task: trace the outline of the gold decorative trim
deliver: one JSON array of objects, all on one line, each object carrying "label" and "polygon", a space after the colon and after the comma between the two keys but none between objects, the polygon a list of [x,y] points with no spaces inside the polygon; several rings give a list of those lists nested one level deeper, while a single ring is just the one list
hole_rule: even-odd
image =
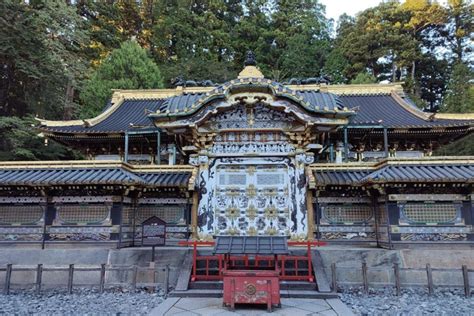
[{"label": "gold decorative trim", "polygon": [[306,174],[308,178],[309,188],[310,189],[315,189],[316,187],[316,179],[313,172],[312,171],[310,167],[306,167]]},{"label": "gold decorative trim", "polygon": [[190,191],[194,191],[195,186],[195,182],[198,174],[198,168],[196,167],[194,167],[190,178],[189,181],[188,186],[188,190]]},{"label": "gold decorative trim", "polygon": [[84,120],[75,120],[59,121],[47,120],[36,117],[35,120],[37,120],[41,125],[49,127],[68,126],[79,126],[84,125]]},{"label": "gold decorative trim", "polygon": [[239,74],[237,78],[239,79],[244,78],[264,78],[264,76],[260,70],[255,66],[245,66],[244,68]]},{"label": "gold decorative trim", "polygon": [[397,93],[403,93],[403,89],[400,83],[394,83],[392,84],[360,84],[338,85],[306,85],[288,86],[288,87],[299,90],[316,90],[318,89],[322,92],[326,92],[333,93],[337,95],[345,95],[349,94],[353,95],[368,94],[389,94],[394,92]]},{"label": "gold decorative trim", "polygon": [[474,113],[436,113],[434,116],[435,119],[444,119],[463,120],[473,120],[474,122]]},{"label": "gold decorative trim", "polygon": [[124,170],[140,172],[144,173],[149,172],[162,172],[185,171],[194,171],[195,167],[190,165],[133,165],[117,160],[78,160],[76,161],[30,161],[0,162],[0,170],[17,169],[40,169],[38,168],[53,169],[78,168],[123,168]]}]

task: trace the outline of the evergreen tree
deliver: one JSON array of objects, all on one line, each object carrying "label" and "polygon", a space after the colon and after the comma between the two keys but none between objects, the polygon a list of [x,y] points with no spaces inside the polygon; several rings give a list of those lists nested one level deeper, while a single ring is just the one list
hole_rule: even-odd
[{"label": "evergreen tree", "polygon": [[368,73],[369,72],[361,72],[353,79],[352,79],[350,83],[353,84],[369,84],[376,83],[377,81],[377,80],[373,75]]},{"label": "evergreen tree", "polygon": [[46,147],[44,138],[39,136],[37,131],[33,127],[36,123],[34,119],[30,116],[22,118],[13,117],[0,117],[0,161],[5,160],[25,160],[29,161],[42,160],[67,160],[82,159],[79,153],[52,140],[48,140]]},{"label": "evergreen tree", "polygon": [[114,50],[107,59],[102,62],[102,63],[92,75],[90,79],[86,81],[83,89],[81,93],[81,98],[84,104],[80,113],[80,117],[85,118],[90,118],[96,116],[104,107],[112,94],[112,89],[138,89],[163,88],[163,82],[161,73],[158,67],[148,55],[145,49],[141,48],[135,41],[127,41],[122,44],[119,49]]},{"label": "evergreen tree", "polygon": [[453,68],[451,78],[448,85],[448,94],[444,101],[444,107],[440,110],[444,112],[463,113],[470,113],[474,112],[474,88],[472,81],[474,78],[473,72],[466,64],[460,63],[456,63]]},{"label": "evergreen tree", "polygon": [[270,48],[271,61],[267,66],[273,71],[277,71],[278,76],[270,75],[276,80],[281,80],[290,77],[314,77],[320,74],[330,48],[329,35],[329,22],[325,16],[324,7],[316,0],[293,1],[287,0],[276,0],[273,8],[271,18],[271,27],[274,39]]},{"label": "evergreen tree", "polygon": [[22,2],[10,0],[0,1],[0,43],[0,108],[0,114],[23,116],[31,112],[52,119],[61,119],[65,113],[64,108],[72,105],[74,88],[79,87],[85,70],[85,64],[81,49],[86,44],[88,40],[83,21],[76,13],[74,8],[59,0]]},{"label": "evergreen tree", "polygon": [[448,0],[448,22],[444,34],[447,42],[444,46],[448,46],[452,51],[456,63],[464,62],[467,56],[472,53],[472,35],[474,31],[474,23],[473,19],[474,13],[474,2],[467,0]]}]

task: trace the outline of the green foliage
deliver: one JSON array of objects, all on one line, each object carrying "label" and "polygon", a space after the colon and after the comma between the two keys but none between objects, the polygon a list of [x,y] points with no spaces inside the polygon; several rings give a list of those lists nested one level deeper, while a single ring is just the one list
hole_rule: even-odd
[{"label": "green foliage", "polygon": [[434,152],[434,155],[441,156],[474,156],[474,134],[471,134],[463,138],[441,147]]},{"label": "green foliage", "polygon": [[373,75],[368,73],[369,72],[362,72],[358,74],[357,75],[350,83],[353,84],[367,84],[376,83],[377,81],[377,80]]},{"label": "green foliage", "polygon": [[468,66],[462,63],[456,63],[453,68],[451,78],[448,85],[448,94],[444,101],[444,105],[440,111],[444,112],[465,113],[474,112],[474,87],[471,82],[474,78],[474,73]]},{"label": "green foliage", "polygon": [[127,41],[122,44],[120,48],[113,51],[110,55],[98,68],[86,82],[81,93],[81,98],[84,103],[80,115],[83,118],[88,118],[96,116],[103,108],[112,94],[112,89],[137,89],[160,88],[163,86],[162,77],[159,68],[147,54],[146,50],[142,48],[135,42],[131,41]]},{"label": "green foliage", "polygon": [[333,49],[330,54],[327,58],[324,65],[322,72],[325,75],[330,76],[332,84],[342,84],[348,82],[345,74],[345,70],[349,67],[349,63],[340,50],[336,49]]},{"label": "green foliage", "polygon": [[450,47],[454,54],[455,62],[463,62],[466,56],[470,53],[472,53],[472,40],[471,36],[474,31],[474,22],[472,17],[474,16],[474,3],[469,0],[448,0],[448,23],[447,23],[443,34],[447,41],[448,47]]},{"label": "green foliage", "polygon": [[25,160],[29,161],[40,160],[69,160],[81,158],[80,154],[65,146],[50,140],[48,142],[48,146],[45,146],[45,139],[39,136],[37,131],[31,127],[36,123],[34,119],[30,117],[21,118],[15,117],[0,117],[0,160]]},{"label": "green foliage", "polygon": [[87,40],[87,33],[84,29],[84,22],[76,13],[74,7],[69,6],[63,1],[56,0],[46,1],[33,1],[29,4],[23,1],[5,0],[0,2],[0,64],[0,114],[21,116],[32,113],[51,118],[61,118],[65,113],[64,109],[71,100],[67,98],[66,88],[77,88],[85,71],[81,48]]}]

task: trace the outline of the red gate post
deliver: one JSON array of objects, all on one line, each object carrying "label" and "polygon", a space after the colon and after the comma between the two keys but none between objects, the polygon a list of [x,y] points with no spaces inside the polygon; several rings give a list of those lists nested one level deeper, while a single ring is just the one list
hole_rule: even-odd
[{"label": "red gate post", "polygon": [[197,271],[197,244],[196,239],[193,243],[193,272],[191,280],[193,283],[196,279]]},{"label": "red gate post", "polygon": [[311,249],[311,245],[310,241],[307,241],[307,247],[308,265],[308,280],[309,282],[313,282],[314,280],[312,274],[312,266]]}]

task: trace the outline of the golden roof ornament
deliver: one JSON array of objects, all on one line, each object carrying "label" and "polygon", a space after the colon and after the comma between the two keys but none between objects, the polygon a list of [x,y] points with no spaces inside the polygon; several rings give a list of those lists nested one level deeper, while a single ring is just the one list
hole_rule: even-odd
[{"label": "golden roof ornament", "polygon": [[264,78],[264,77],[262,73],[258,68],[256,65],[256,61],[254,53],[250,50],[246,52],[246,58],[244,64],[244,69],[239,73],[238,78],[238,79],[247,78]]}]

